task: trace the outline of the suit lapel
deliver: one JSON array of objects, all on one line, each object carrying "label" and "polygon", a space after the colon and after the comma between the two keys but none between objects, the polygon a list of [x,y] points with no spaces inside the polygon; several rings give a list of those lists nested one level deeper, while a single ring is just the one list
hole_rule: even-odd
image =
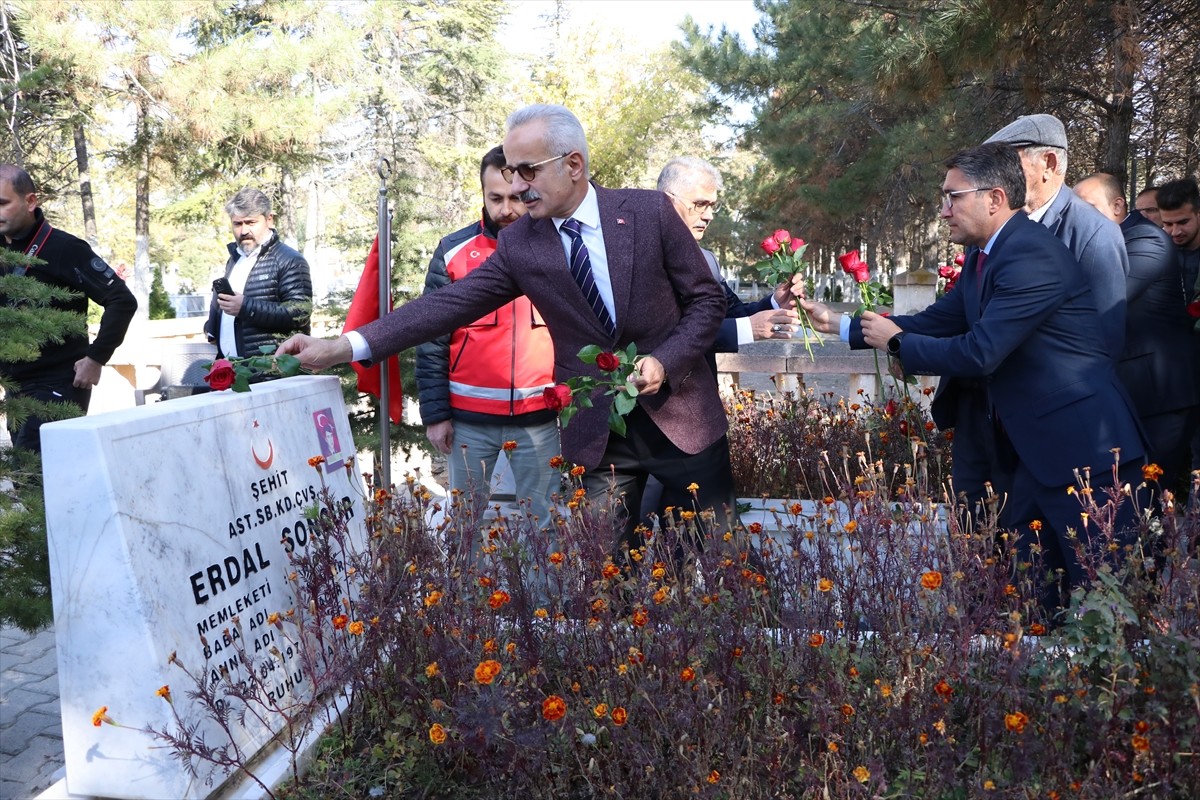
[{"label": "suit lapel", "polygon": [[574,316],[594,332],[587,337],[594,343],[608,342],[608,335],[571,273],[561,237],[552,220],[546,218],[535,221],[531,227],[530,246],[535,260],[557,297],[574,308]]},{"label": "suit lapel", "polygon": [[619,193],[596,187],[598,204],[616,315],[616,332],[618,340],[627,320],[630,307],[634,260],[635,219],[630,209],[626,208]]}]

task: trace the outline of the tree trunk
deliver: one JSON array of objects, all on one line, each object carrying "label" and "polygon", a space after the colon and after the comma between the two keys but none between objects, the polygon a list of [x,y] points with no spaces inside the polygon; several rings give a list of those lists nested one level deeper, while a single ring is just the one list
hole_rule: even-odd
[{"label": "tree trunk", "polygon": [[1115,34],[1112,49],[1112,72],[1111,103],[1108,111],[1105,129],[1106,147],[1102,154],[1103,162],[1098,165],[1101,171],[1113,174],[1123,186],[1127,181],[1130,140],[1135,110],[1133,99],[1134,84],[1141,61],[1141,34],[1138,27],[1137,10],[1130,0],[1114,5],[1112,12]]},{"label": "tree trunk", "polygon": [[134,268],[129,285],[138,302],[137,319],[148,319],[150,286],[152,279],[149,249],[150,217],[150,163],[151,159],[149,105],[149,98],[139,94],[136,99],[135,143],[137,159],[137,168],[135,182],[135,251]]},{"label": "tree trunk", "polygon": [[1188,72],[1188,79],[1190,83],[1190,92],[1188,96],[1188,110],[1183,131],[1185,139],[1182,175],[1194,175],[1200,171],[1200,48],[1193,47],[1191,68]]},{"label": "tree trunk", "polygon": [[95,248],[99,244],[94,202],[90,177],[88,151],[85,133],[82,123],[77,122],[73,127],[74,142],[79,179],[80,195],[86,240]]}]

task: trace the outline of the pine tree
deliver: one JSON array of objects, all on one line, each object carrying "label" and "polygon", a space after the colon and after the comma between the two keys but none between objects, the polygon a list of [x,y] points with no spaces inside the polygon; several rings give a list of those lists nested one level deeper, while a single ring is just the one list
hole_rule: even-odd
[{"label": "pine tree", "polygon": [[150,320],[165,319],[174,319],[176,314],[164,285],[161,267],[155,267],[149,297],[149,316]]}]

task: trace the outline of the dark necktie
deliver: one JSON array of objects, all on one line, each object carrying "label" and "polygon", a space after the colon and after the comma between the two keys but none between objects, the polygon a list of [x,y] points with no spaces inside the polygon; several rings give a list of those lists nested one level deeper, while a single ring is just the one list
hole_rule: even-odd
[{"label": "dark necktie", "polygon": [[582,291],[586,301],[590,304],[597,318],[611,337],[615,332],[615,326],[604,304],[594,278],[588,251],[582,239],[580,222],[573,217],[562,223],[561,230],[566,231],[571,240],[569,263],[571,274]]},{"label": "dark necktie", "polygon": [[982,295],[983,283],[982,278],[984,262],[987,256],[986,252],[981,249],[978,253],[976,263],[977,290],[980,296]]}]

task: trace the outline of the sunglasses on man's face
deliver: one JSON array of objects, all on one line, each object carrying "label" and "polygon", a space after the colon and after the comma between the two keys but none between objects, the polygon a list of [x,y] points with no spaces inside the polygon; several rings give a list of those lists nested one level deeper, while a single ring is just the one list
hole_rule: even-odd
[{"label": "sunglasses on man's face", "polygon": [[566,157],[571,153],[564,153],[564,154],[531,164],[506,165],[500,169],[502,176],[507,182],[511,183],[513,178],[514,173],[520,176],[523,181],[529,182],[535,179],[538,170],[545,165]]}]

